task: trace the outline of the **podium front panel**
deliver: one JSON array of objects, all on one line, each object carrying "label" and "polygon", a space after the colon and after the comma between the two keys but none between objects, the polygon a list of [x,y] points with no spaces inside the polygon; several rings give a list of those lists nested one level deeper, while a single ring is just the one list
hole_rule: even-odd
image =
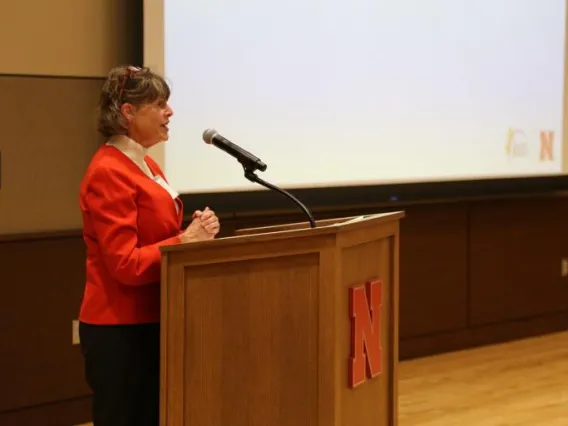
[{"label": "podium front panel", "polygon": [[243,426],[257,425],[300,426],[316,426],[318,419],[318,321],[319,254],[315,253],[302,254],[193,266],[184,273],[183,292],[175,291],[177,297],[171,304],[186,304],[177,312],[185,312],[182,338],[168,342],[166,362],[184,367],[181,371],[168,370],[167,425],[220,425]]}]

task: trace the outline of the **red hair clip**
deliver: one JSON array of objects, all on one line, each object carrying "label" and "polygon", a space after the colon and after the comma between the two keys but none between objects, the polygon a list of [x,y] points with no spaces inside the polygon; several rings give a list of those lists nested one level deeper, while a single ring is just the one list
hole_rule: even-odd
[{"label": "red hair clip", "polygon": [[123,94],[124,90],[129,79],[133,77],[134,75],[142,70],[142,68],[133,66],[128,66],[127,68],[127,72],[121,84],[120,89],[119,95],[119,99],[122,103]]}]

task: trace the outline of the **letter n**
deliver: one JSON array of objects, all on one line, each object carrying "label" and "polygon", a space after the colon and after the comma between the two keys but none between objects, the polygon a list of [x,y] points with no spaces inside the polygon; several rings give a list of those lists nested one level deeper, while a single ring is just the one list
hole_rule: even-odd
[{"label": "letter n", "polygon": [[540,131],[540,160],[543,161],[548,160],[553,161],[553,153],[554,135],[554,131]]},{"label": "letter n", "polygon": [[350,288],[351,343],[351,356],[349,362],[349,387],[354,388],[362,384],[367,378],[371,379],[377,377],[382,371],[381,358],[382,360],[380,334],[382,280],[367,282],[366,286],[361,286]]}]

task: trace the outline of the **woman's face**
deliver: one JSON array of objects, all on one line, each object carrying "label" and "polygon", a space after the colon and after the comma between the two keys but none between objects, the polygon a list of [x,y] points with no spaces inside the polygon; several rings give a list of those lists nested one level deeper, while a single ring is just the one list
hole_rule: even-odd
[{"label": "woman's face", "polygon": [[133,105],[124,104],[123,111],[128,123],[128,136],[139,143],[144,147],[148,148],[158,143],[169,140],[169,131],[168,126],[170,117],[174,114],[166,100],[158,100],[152,103],[144,104],[136,109]]}]

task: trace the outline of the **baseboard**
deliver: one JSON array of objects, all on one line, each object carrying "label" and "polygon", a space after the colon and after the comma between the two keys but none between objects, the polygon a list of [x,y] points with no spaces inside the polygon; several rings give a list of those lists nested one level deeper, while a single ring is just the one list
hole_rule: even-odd
[{"label": "baseboard", "polygon": [[481,346],[498,343],[568,330],[568,311],[520,320],[469,328],[427,336],[423,336],[404,339],[399,342],[399,359],[404,360],[460,350]]},{"label": "baseboard", "polygon": [[91,397],[82,397],[77,399],[56,402],[39,406],[27,407],[12,411],[0,412],[0,425],[5,426],[73,426],[91,421]]}]

